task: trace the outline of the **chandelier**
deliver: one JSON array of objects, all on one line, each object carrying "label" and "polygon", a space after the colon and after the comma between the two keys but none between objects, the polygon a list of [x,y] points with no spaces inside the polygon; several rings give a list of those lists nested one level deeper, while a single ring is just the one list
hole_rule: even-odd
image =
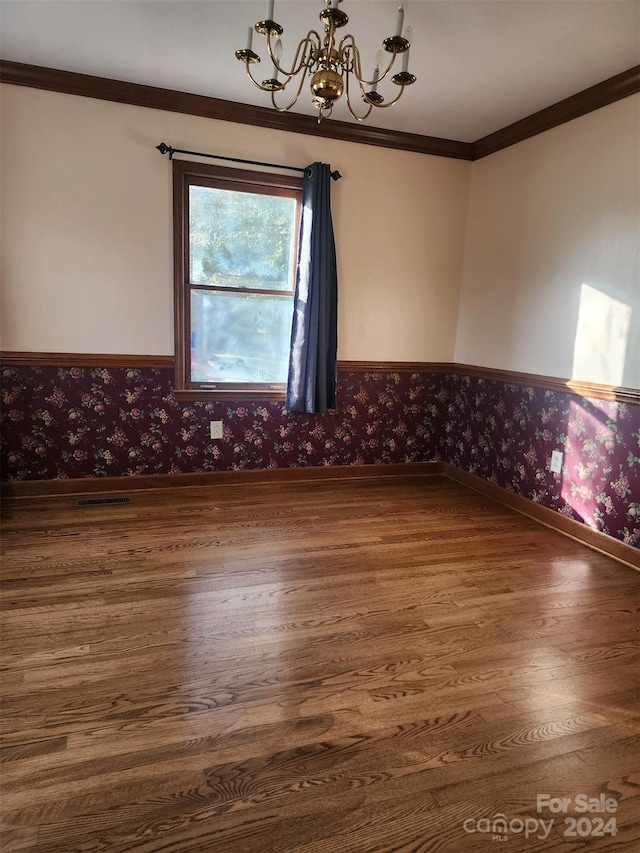
[{"label": "chandelier", "polygon": [[[384,69],[385,59],[382,50],[378,51],[370,80],[363,75],[360,52],[352,35],[347,33],[338,41],[338,31],[350,21],[347,14],[338,8],[342,0],[326,0],[319,17],[324,27],[324,37],[313,29],[298,43],[290,70],[280,67],[283,27],[274,20],[274,0],[268,0],[266,18],[249,27],[246,47],[235,52],[236,58],[244,63],[249,78],[262,91],[270,92],[272,103],[276,110],[284,112],[294,106],[300,96],[306,76],[310,75],[310,87],[313,105],[318,112],[318,122],[331,114],[334,105],[345,93],[348,110],[359,121],[365,120],[373,108],[387,108],[393,106],[400,98],[406,86],[415,83],[416,77],[407,70],[412,33],[409,27],[403,34],[404,14],[403,4],[398,7],[394,34],[383,40],[382,47],[390,56]],[[254,76],[250,66],[261,62],[260,57],[252,48],[254,30],[266,38],[267,55],[272,64],[271,77],[260,82]],[[402,69],[391,77],[391,82],[400,88],[394,99],[387,102],[377,90],[378,84],[392,72],[397,54],[402,54]],[[295,93],[288,103],[278,103],[279,95],[293,80]],[[354,98],[358,95],[367,107],[361,115],[354,108]]]}]

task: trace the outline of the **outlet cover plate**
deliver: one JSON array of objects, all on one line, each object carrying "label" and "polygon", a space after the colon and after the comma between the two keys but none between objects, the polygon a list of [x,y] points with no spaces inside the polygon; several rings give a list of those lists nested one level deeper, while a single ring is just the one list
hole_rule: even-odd
[{"label": "outlet cover plate", "polygon": [[223,421],[210,421],[210,439],[222,439],[223,435]]},{"label": "outlet cover plate", "polygon": [[550,472],[555,473],[560,473],[562,469],[563,455],[562,451],[554,450],[552,453],[550,468]]}]

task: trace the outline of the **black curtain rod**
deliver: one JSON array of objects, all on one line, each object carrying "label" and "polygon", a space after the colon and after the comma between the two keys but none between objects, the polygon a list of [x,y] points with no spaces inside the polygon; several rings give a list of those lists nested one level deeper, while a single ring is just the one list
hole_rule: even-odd
[{"label": "black curtain rod", "polygon": [[[169,153],[169,159],[173,160],[173,155],[178,153],[193,156],[204,157],[232,162],[253,165],[270,168],[282,169],[304,173],[307,168],[283,165],[256,161],[197,152],[181,149],[176,149],[162,142],[156,147],[162,155]],[[334,181],[339,180],[342,176],[337,170],[331,172],[331,176]]]}]

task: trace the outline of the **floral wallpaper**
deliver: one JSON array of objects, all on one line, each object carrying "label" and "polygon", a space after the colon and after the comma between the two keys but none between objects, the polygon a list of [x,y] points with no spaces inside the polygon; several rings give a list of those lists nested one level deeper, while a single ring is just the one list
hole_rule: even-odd
[{"label": "floral wallpaper", "polygon": [[[2,368],[1,462],[3,480],[59,479],[303,466],[366,464],[444,460],[626,542],[640,548],[640,407],[454,374],[377,372],[339,372],[337,411],[318,416],[289,413],[278,403],[178,403],[173,394],[170,369],[17,367]],[[548,470],[553,449],[564,450],[563,472],[555,475]],[[208,427],[210,419],[224,421],[223,440],[211,441]]]},{"label": "floral wallpaper", "polygon": [[[172,370],[107,368],[3,367],[2,372],[2,457],[3,479],[12,480],[118,476],[282,467],[412,462],[439,459],[439,443],[448,400],[444,376],[435,374],[375,373],[339,373],[340,409],[320,416],[288,413],[281,403],[254,402],[230,406],[225,402],[179,404],[172,392]],[[213,441],[209,438],[209,420],[223,420],[224,439]]]},{"label": "floral wallpaper", "polygon": [[[636,547],[640,547],[640,406],[579,397],[571,394],[451,374],[448,378],[449,400],[443,456],[450,463]],[[561,450],[564,454],[562,470],[558,475],[549,471],[552,450]]]}]

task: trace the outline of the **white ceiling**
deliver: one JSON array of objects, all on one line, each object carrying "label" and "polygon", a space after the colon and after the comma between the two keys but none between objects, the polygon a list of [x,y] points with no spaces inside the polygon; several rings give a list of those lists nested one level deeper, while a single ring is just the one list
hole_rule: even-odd
[{"label": "white ceiling", "polygon": [[[634,0],[405,0],[405,23],[414,29],[410,69],[419,79],[391,110],[376,110],[366,123],[377,126],[470,142],[640,63],[640,1]],[[268,96],[251,85],[233,50],[245,46],[247,26],[266,16],[265,0],[46,0],[0,0],[0,55],[4,59],[163,87],[269,107]],[[398,0],[345,0],[341,7],[350,17],[348,28],[360,46],[364,62],[372,64],[381,40],[392,32]],[[283,62],[292,57],[293,45],[307,30],[319,28],[318,13],[324,6],[323,0],[275,0],[275,19],[285,27]],[[314,113],[303,93],[295,111]],[[352,120],[342,104],[334,110],[334,118]],[[254,48],[260,52],[262,37],[255,35]]]}]

